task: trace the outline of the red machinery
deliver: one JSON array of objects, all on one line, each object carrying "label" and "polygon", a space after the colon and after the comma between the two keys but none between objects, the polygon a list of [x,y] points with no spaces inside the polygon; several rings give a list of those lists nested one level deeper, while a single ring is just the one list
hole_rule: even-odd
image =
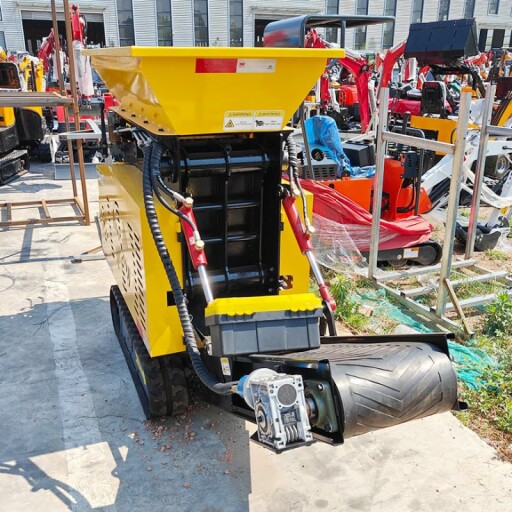
[{"label": "red machinery", "polygon": [[[423,195],[417,185],[405,187],[413,179],[408,177],[412,169],[410,162],[387,159],[385,166],[386,170],[385,201],[382,206],[382,218],[389,233],[385,244],[379,244],[379,261],[400,262],[413,259],[423,264],[433,264],[439,260],[441,253],[440,245],[428,240],[432,229],[427,220],[414,215],[419,208],[428,209],[429,205],[422,201]],[[364,254],[369,248],[371,214],[369,210],[369,198],[371,194],[371,179],[366,178],[358,179],[336,180],[333,183],[332,178],[326,181],[305,180],[304,187],[314,193],[314,211],[324,217],[344,225],[347,230],[354,228],[358,234],[356,245]],[[317,48],[325,48],[332,45],[319,36],[313,25],[330,27],[334,17],[306,17],[268,24],[265,34],[265,46],[293,46],[302,41],[304,47]],[[346,57],[336,60],[353,75],[355,92],[350,88],[350,95],[358,100],[362,131],[367,131],[370,121],[370,92],[368,83],[372,76],[371,67],[363,55],[346,49]],[[391,50],[382,63],[384,79],[388,84],[395,61],[403,54],[406,43],[402,42]],[[320,80],[320,96],[321,110],[325,110],[331,102],[329,73],[325,71]],[[368,196],[364,202],[350,200],[347,196],[355,198],[356,192],[350,190],[352,184],[359,185],[361,181],[367,186]],[[342,182],[348,190],[340,192],[337,184]],[[328,147],[322,153],[329,153]],[[319,160],[312,155],[312,160]],[[414,251],[410,250],[412,244]]]}]

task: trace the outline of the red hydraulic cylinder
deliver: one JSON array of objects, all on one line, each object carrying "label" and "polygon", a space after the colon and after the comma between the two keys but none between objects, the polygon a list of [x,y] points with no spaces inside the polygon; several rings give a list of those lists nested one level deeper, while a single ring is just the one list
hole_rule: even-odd
[{"label": "red hydraulic cylinder", "polygon": [[209,305],[214,299],[209,282],[206,270],[207,260],[204,249],[204,243],[200,238],[197,228],[197,223],[192,208],[193,200],[190,198],[186,198],[182,206],[178,211],[190,221],[190,222],[180,218],[182,228],[193,266],[199,275],[206,301]]},{"label": "red hydraulic cylinder", "polygon": [[305,227],[295,204],[295,199],[291,194],[287,194],[283,199],[283,207],[291,226],[298,244],[302,252],[307,258],[310,264],[313,273],[318,284],[320,294],[322,298],[329,306],[332,311],[336,311],[336,303],[331,294],[324,280],[313,252],[313,247],[310,236]]},{"label": "red hydraulic cylinder", "polygon": [[192,226],[197,226],[196,220],[192,209],[191,205],[185,203],[178,211],[185,216],[191,221],[192,225],[188,222],[182,219],[181,220],[181,224],[185,237],[191,260],[195,270],[197,270],[200,265],[207,266],[207,261],[204,250],[204,243],[202,240],[196,241],[196,235]]}]

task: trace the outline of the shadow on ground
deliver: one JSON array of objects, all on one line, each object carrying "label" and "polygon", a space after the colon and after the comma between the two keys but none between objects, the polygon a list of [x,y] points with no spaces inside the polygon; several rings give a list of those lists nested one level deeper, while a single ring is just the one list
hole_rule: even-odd
[{"label": "shadow on ground", "polygon": [[[37,511],[82,510],[106,510],[113,505],[119,510],[149,510],[246,511],[251,487],[248,435],[244,422],[194,397],[189,412],[179,417],[149,422],[145,421],[128,369],[112,330],[107,298],[93,298],[78,301],[46,304],[34,296],[31,306],[12,316],[0,316],[0,377],[3,392],[0,396],[0,427],[2,439],[0,446],[0,485],[6,510],[28,510],[32,507]],[[80,360],[66,368],[67,361],[73,361],[73,355],[57,354],[49,323],[54,315],[71,307],[75,326],[76,340],[70,334],[69,351],[75,343]],[[62,387],[62,371],[76,375],[76,393]],[[83,375],[89,390],[83,393]]]}]

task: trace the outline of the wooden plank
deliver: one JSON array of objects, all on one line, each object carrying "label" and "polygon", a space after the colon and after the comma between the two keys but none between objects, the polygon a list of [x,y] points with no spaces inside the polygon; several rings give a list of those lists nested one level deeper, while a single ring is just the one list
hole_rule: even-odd
[{"label": "wooden plank", "polygon": [[60,199],[46,200],[47,204],[72,204],[75,202],[75,198],[67,198],[65,199]]},{"label": "wooden plank", "polygon": [[11,204],[12,208],[14,208],[24,206],[39,206],[41,203],[40,199],[35,201],[23,201],[7,203],[0,203],[0,207],[5,207],[8,205],[6,204]]},{"label": "wooden plank", "polygon": [[51,217],[50,213],[49,212],[47,204],[45,199],[44,198],[41,202],[44,213],[46,219],[50,219]]},{"label": "wooden plank", "polygon": [[[42,200],[34,200],[32,201],[23,201],[6,203],[0,203],[0,208],[4,208],[10,204],[14,208],[18,207],[31,206],[41,206]],[[59,204],[73,204],[76,200],[73,198],[68,198],[64,199],[46,199],[45,202],[49,205],[54,204],[52,205]]]},{"label": "wooden plank", "polygon": [[83,205],[81,201],[78,197],[75,197],[74,200],[74,202],[77,207],[81,213],[85,215],[85,213]]},{"label": "wooden plank", "polygon": [[453,304],[456,311],[463,324],[464,330],[468,336],[472,336],[474,334],[469,324],[454,290],[453,286],[449,279],[445,279],[444,283],[447,289],[452,300],[452,304]]},{"label": "wooden plank", "polygon": [[85,220],[85,215],[77,215],[79,216],[57,217],[53,217],[49,219],[33,219],[12,221],[8,221],[0,222],[0,227],[8,227],[29,225],[38,224],[46,224],[63,222],[67,222],[76,220],[81,221]]}]

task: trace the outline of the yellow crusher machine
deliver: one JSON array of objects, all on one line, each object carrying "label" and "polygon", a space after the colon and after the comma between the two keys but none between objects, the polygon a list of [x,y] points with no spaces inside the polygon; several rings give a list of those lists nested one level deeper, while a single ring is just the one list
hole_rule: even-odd
[{"label": "yellow crusher machine", "polygon": [[[315,439],[339,445],[346,438],[458,407],[456,376],[449,357],[446,334],[337,337],[333,317],[334,304],[314,256],[310,238],[313,228],[309,220],[312,198],[302,192],[298,178],[296,148],[286,124],[323,71],[328,58],[343,57],[344,50],[264,48],[162,48],[130,47],[86,50],[94,67],[121,104],[109,113],[109,131],[113,163],[100,165],[100,219],[103,247],[117,284],[110,289],[113,324],[148,418],[184,412],[188,399],[185,375],[196,376],[209,389],[208,397],[220,406],[257,424],[255,440],[277,451],[311,443]],[[310,272],[317,282],[320,298],[309,291]],[[282,179],[283,169],[290,179]]]}]

